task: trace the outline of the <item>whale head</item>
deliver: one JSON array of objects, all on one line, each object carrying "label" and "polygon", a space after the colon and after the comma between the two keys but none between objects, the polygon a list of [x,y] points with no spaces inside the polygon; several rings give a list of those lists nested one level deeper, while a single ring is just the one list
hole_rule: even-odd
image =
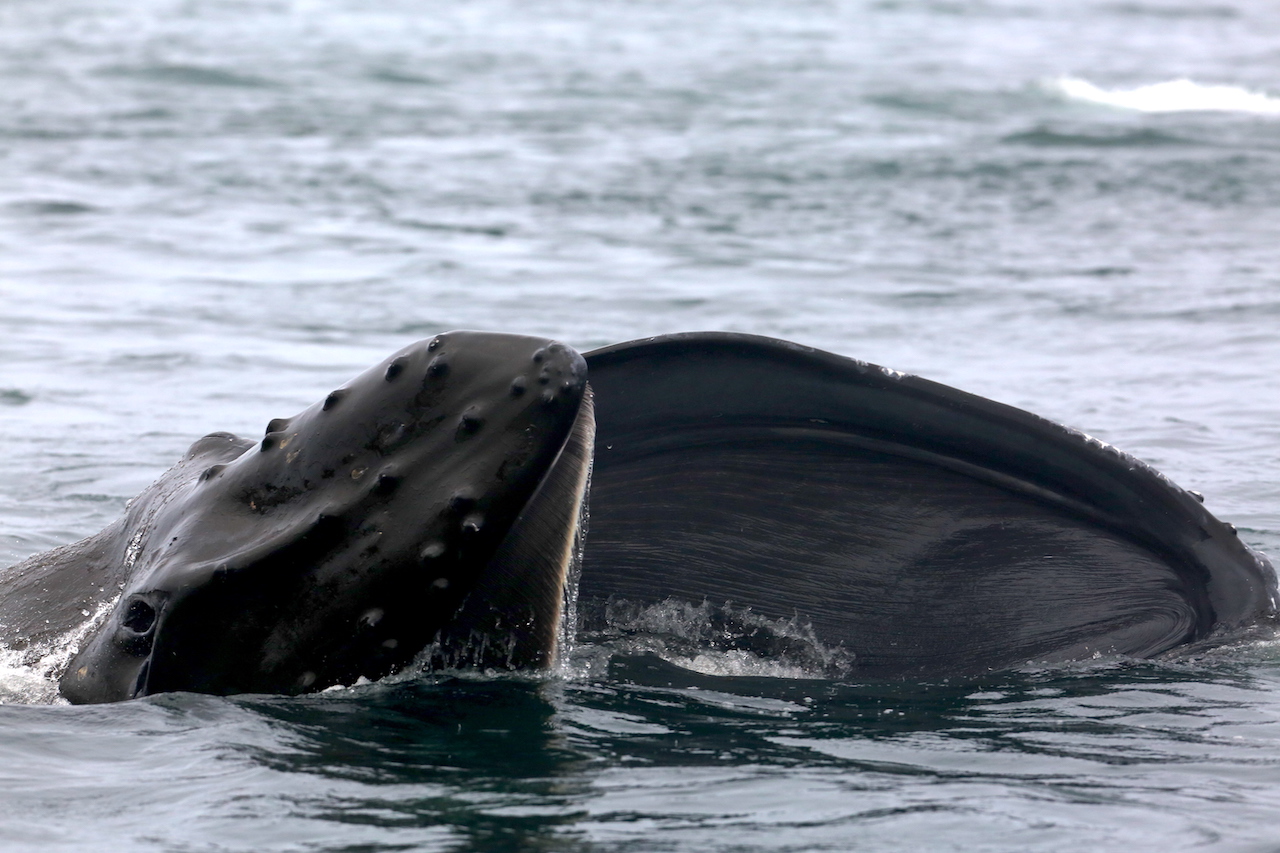
[{"label": "whale head", "polygon": [[119,546],[103,552],[122,563],[123,591],[114,609],[69,664],[59,686],[73,703],[113,701],[176,690],[210,693],[299,693],[386,675],[418,658],[430,665],[545,667],[554,656],[566,572],[575,552],[589,474],[594,426],[584,360],[569,347],[542,338],[454,331],[407,347],[294,417],[272,420],[260,442],[216,432],[195,442],[184,458],[134,501],[112,535]]}]

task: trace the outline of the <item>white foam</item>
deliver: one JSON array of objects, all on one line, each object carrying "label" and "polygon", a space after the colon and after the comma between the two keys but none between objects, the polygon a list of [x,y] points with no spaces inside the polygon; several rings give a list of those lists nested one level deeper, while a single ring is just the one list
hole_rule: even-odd
[{"label": "white foam", "polygon": [[1128,89],[1105,89],[1081,78],[1063,76],[1049,82],[1050,87],[1072,99],[1149,113],[1200,111],[1235,112],[1262,115],[1280,115],[1280,98],[1234,86],[1200,84],[1185,78],[1146,85]]},{"label": "white foam", "polygon": [[691,657],[671,655],[668,661],[680,667],[704,674],[716,676],[741,676],[798,679],[821,677],[822,673],[817,673],[798,665],[764,659],[745,650],[732,650],[720,651],[704,650]]},{"label": "white foam", "polygon": [[772,619],[731,604],[713,605],[705,600],[699,605],[676,599],[641,605],[614,598],[606,607],[606,620],[611,630],[620,632],[607,643],[611,651],[626,654],[654,654],[679,667],[713,676],[745,676],[795,679],[845,677],[854,667],[854,655],[841,647],[830,647],[819,641],[811,626],[797,618]]},{"label": "white foam", "polygon": [[45,704],[66,703],[60,697],[58,683],[59,678],[84,641],[114,607],[115,599],[99,604],[95,611],[80,625],[63,635],[47,643],[20,650],[11,649],[0,646],[0,704]]}]

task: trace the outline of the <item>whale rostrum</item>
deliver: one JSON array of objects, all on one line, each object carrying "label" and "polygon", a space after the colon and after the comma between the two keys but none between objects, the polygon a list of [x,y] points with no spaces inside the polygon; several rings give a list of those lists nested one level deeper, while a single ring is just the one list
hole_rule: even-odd
[{"label": "whale rostrum", "polygon": [[[449,638],[451,665],[542,667],[553,657],[565,577],[585,495],[593,427],[583,359],[567,346],[539,338],[455,331],[407,347],[292,418],[272,420],[259,442],[217,432],[196,441],[182,460],[131,503],[124,518],[86,541],[33,558],[5,573],[5,603],[35,587],[124,588],[114,609],[71,661],[60,681],[62,694],[74,703],[113,701],[164,691],[294,693],[383,676],[408,664],[438,638]],[[503,586],[506,595],[471,602],[474,591]]]}]

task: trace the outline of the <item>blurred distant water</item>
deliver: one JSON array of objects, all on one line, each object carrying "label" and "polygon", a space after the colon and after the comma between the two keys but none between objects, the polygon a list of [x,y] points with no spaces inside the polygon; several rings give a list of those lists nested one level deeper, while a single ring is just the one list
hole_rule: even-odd
[{"label": "blurred distant water", "polygon": [[[1195,490],[1254,547],[1280,554],[1280,10],[1266,2],[583,2],[8,0],[0,4],[0,435],[2,564],[100,530],[196,437],[217,428],[253,435],[272,417],[293,414],[404,343],[450,328],[483,328],[555,336],[581,349],[662,332],[718,328],[778,336],[906,370],[1032,410],[1117,444]],[[791,679],[696,674],[654,656],[587,647],[556,677],[406,680],[299,699],[170,696],[102,708],[21,705],[41,684],[32,672],[0,668],[0,850],[1059,850],[1094,849],[1275,851],[1280,848],[1280,655],[1263,641],[1187,662],[1119,663],[994,675],[978,682],[882,688]]]}]

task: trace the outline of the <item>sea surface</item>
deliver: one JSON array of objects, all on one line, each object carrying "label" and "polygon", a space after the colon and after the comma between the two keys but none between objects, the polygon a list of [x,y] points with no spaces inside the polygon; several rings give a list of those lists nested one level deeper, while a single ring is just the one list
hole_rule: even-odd
[{"label": "sea surface", "polygon": [[[1192,490],[1257,549],[1280,555],[1280,6],[1268,0],[683,0],[0,0],[0,566],[98,531],[199,436],[218,429],[256,436],[271,417],[292,415],[402,345],[450,328],[478,328],[554,336],[582,350],[657,333],[718,328],[782,337],[922,375],[1077,426],[1143,459]],[[893,687],[779,676],[763,662],[708,653],[692,660],[584,643],[549,676],[463,674],[395,679],[300,698],[167,695],[108,706],[72,707],[53,701],[52,680],[66,647],[33,666],[0,652],[0,851],[287,851],[1280,851],[1280,644],[1267,638],[1168,661],[1108,660]]]}]

